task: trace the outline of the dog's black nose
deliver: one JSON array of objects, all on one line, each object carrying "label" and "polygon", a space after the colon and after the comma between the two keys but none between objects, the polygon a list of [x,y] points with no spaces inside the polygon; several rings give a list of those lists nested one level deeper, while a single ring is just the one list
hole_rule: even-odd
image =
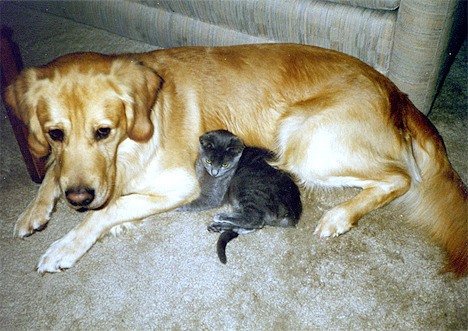
[{"label": "dog's black nose", "polygon": [[89,205],[94,199],[95,195],[95,191],[94,189],[84,188],[80,188],[76,189],[70,189],[65,192],[66,197],[70,204],[74,206],[78,206],[85,207]]}]

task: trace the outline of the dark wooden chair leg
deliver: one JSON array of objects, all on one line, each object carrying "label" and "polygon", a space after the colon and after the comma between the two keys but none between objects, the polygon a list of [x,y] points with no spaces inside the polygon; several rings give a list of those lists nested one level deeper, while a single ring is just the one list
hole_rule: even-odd
[{"label": "dark wooden chair leg", "polygon": [[[8,117],[12,127],[26,166],[32,180],[37,183],[41,183],[45,173],[46,158],[36,158],[30,151],[27,141],[27,129],[23,123],[15,116],[9,107],[5,104],[7,111]],[[22,63],[18,48],[11,40],[11,30],[5,27],[2,27],[0,32],[1,42],[0,48],[1,64],[1,75],[2,89],[11,84],[22,68]]]}]

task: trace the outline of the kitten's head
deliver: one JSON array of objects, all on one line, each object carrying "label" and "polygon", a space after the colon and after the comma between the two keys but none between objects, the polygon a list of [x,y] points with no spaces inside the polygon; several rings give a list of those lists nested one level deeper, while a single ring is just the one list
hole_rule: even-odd
[{"label": "kitten's head", "polygon": [[208,173],[214,177],[220,177],[231,171],[235,170],[239,160],[245,147],[241,139],[228,131],[224,130],[218,130],[216,131],[211,131],[207,132],[200,137],[200,150],[199,148],[200,159]]}]

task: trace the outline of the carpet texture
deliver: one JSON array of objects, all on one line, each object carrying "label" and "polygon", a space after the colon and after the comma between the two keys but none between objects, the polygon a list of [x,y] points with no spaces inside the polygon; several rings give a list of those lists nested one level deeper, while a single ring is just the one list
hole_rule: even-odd
[{"label": "carpet texture", "polygon": [[[337,238],[321,239],[312,234],[320,215],[326,210],[357,193],[355,189],[318,191],[303,195],[304,213],[296,229],[269,228],[237,238],[227,246],[228,265],[221,264],[216,255],[217,235],[207,232],[206,227],[217,210],[195,213],[166,213],[151,217],[140,226],[117,237],[108,236],[100,241],[71,269],[58,274],[40,276],[34,269],[40,257],[51,244],[80,222],[84,215],[67,208],[63,202],[59,202],[47,229],[23,240],[12,238],[16,218],[33,198],[39,187],[29,179],[4,109],[0,108],[0,329],[6,330],[272,330],[388,329],[397,330],[468,330],[468,279],[455,280],[449,275],[438,274],[443,262],[443,253],[421,233],[411,228],[395,206],[391,205],[366,215],[352,231]],[[19,12],[12,3],[2,7],[1,21],[15,31],[14,39],[19,45],[26,65],[41,65],[62,54],[78,51],[95,51],[107,53],[148,51],[155,47],[52,16],[23,9]],[[467,45],[466,41],[455,61],[433,108],[430,118],[444,137],[451,161],[466,183],[468,179],[467,106]]]}]

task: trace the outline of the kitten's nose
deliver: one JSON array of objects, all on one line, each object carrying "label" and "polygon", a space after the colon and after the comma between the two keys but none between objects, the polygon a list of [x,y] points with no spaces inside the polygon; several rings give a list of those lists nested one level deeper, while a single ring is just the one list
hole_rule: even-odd
[{"label": "kitten's nose", "polygon": [[215,177],[219,174],[219,169],[211,169],[211,175]]}]

